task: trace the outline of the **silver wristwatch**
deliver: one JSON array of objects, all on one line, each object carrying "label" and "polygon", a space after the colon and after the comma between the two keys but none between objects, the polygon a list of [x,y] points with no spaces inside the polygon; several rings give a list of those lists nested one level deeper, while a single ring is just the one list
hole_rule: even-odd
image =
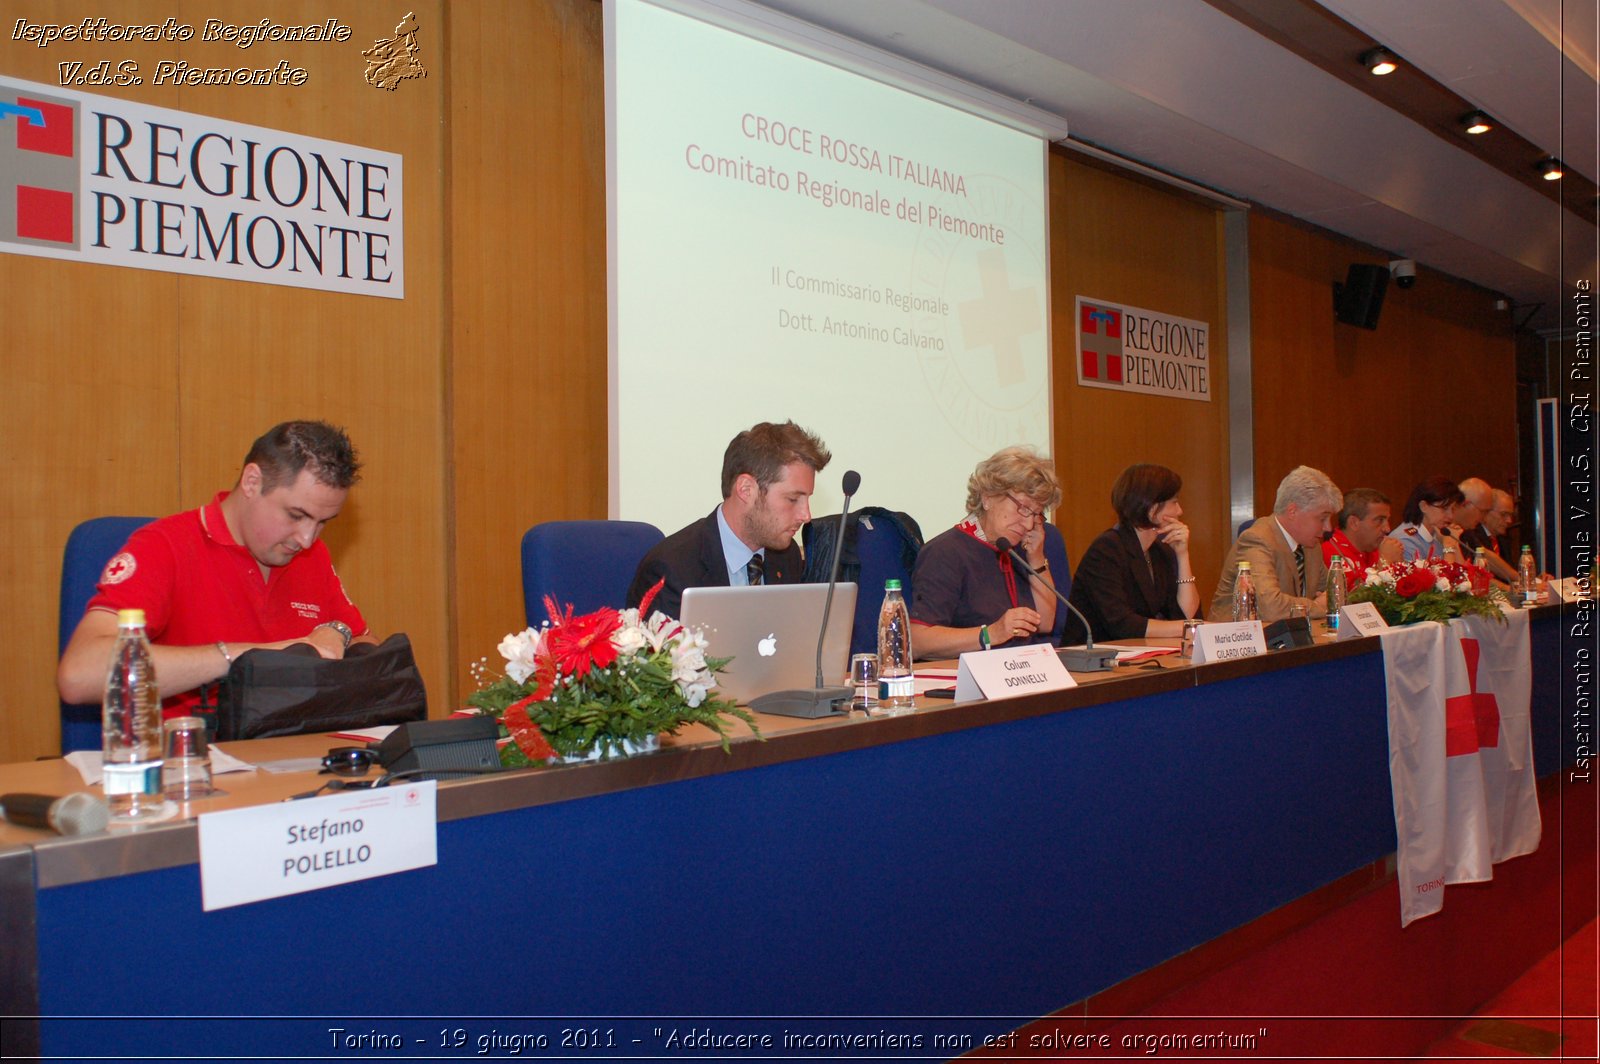
[{"label": "silver wristwatch", "polygon": [[352,629],[346,624],[337,620],[332,620],[318,625],[315,627],[332,629],[342,637],[344,648],[348,649],[354,635]]}]

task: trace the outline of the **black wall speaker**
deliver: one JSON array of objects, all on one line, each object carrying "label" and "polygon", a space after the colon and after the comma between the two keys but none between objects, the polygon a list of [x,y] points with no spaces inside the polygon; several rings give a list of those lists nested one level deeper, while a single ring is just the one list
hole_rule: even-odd
[{"label": "black wall speaker", "polygon": [[417,770],[448,775],[453,772],[477,772],[497,769],[500,765],[497,748],[498,725],[494,719],[485,715],[413,722],[400,725],[377,746],[379,761],[390,773]]},{"label": "black wall speaker", "polygon": [[1344,284],[1334,283],[1333,287],[1335,315],[1338,321],[1371,330],[1376,329],[1390,277],[1390,271],[1386,265],[1353,264],[1348,267],[1347,278]]}]

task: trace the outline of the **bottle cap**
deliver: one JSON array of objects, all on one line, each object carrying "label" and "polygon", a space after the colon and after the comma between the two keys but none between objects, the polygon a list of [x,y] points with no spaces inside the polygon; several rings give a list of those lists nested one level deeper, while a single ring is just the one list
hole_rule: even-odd
[{"label": "bottle cap", "polygon": [[894,578],[885,580],[885,591],[897,591],[901,590],[901,580]]},{"label": "bottle cap", "polygon": [[1251,570],[1251,562],[1242,560],[1238,564],[1238,570],[1241,571],[1247,572]]},{"label": "bottle cap", "polygon": [[143,627],[146,622],[145,611],[140,609],[122,609],[117,612],[118,627],[125,627],[134,626]]}]

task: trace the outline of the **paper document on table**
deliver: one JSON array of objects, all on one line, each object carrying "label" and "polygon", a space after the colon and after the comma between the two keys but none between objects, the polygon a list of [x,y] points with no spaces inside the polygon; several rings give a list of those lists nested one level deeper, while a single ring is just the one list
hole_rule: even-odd
[{"label": "paper document on table", "polygon": [[331,734],[331,738],[354,742],[362,742],[375,743],[380,742],[396,729],[397,725],[388,725],[344,730]]},{"label": "paper document on table", "polygon": [[1178,653],[1178,648],[1174,647],[1152,646],[1143,645],[1137,646],[1112,643],[1100,643],[1096,647],[1117,650],[1117,662],[1130,662],[1151,659]]},{"label": "paper document on table", "polygon": [[[63,758],[77,770],[87,786],[98,786],[102,779],[102,752],[97,750],[82,750],[69,753]],[[225,753],[218,746],[211,746],[210,753],[213,775],[231,772],[254,771],[256,766]]]},{"label": "paper document on table", "polygon": [[953,670],[922,670],[914,673],[914,690],[916,695],[923,695],[932,690],[943,689],[953,689],[957,679],[957,672]]}]

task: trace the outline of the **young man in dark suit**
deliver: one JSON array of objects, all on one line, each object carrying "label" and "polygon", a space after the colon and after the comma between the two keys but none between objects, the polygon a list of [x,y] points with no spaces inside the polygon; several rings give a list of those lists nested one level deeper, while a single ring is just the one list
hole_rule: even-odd
[{"label": "young man in dark suit", "polygon": [[628,606],[636,606],[659,580],[664,584],[652,603],[652,610],[677,618],[683,591],[689,587],[800,583],[804,577],[804,559],[795,535],[810,518],[809,499],[814,492],[815,476],[832,458],[820,439],[790,421],[781,424],[763,422],[737,435],[725,451],[722,472],[723,502],[706,517],[669,536],[649,552],[639,566],[629,590]]}]

